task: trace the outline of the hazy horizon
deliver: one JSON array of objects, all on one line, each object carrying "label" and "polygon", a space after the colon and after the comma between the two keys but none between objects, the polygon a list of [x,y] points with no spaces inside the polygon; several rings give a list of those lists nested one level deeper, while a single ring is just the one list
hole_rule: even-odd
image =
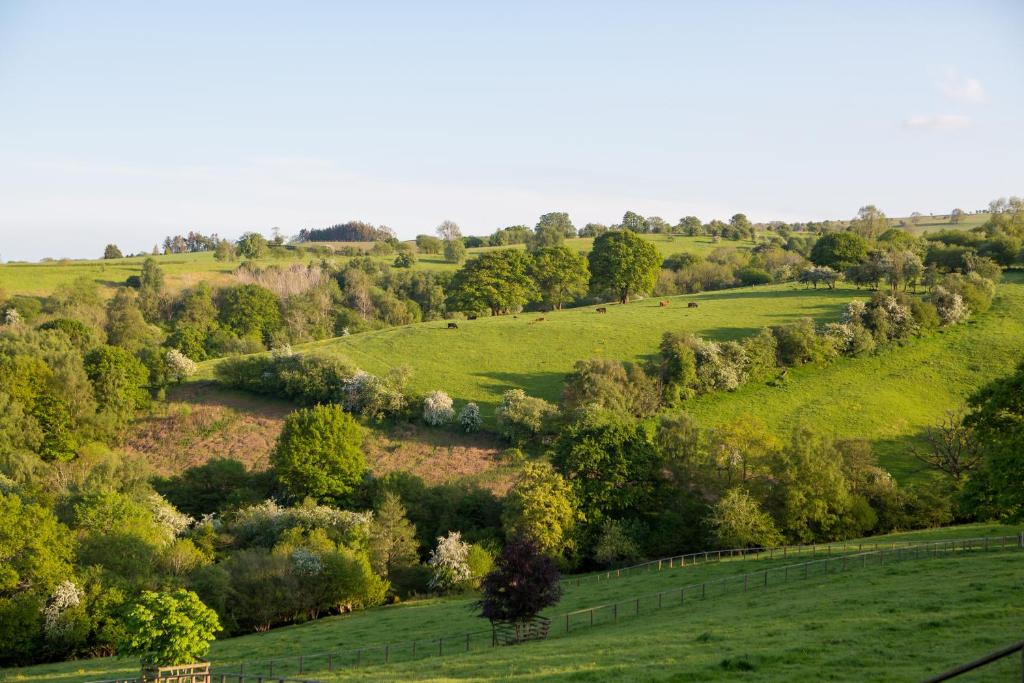
[{"label": "hazy horizon", "polygon": [[840,4],[798,2],[695,5],[650,2],[623,7],[599,3],[525,3],[493,8],[472,3],[361,5],[306,3],[300,9],[235,3],[176,3],[172,6],[7,2],[0,4],[0,258],[6,261],[49,257],[96,258],[110,241],[127,253],[148,250],[167,235],[193,230],[230,236],[279,227],[287,234],[355,219],[388,225],[406,240],[451,218],[468,234],[486,234],[509,224],[533,225],[541,213],[566,210],[576,224],[617,222],[627,209],[673,222],[690,213],[706,221],[745,212],[753,221],[847,219],[871,202],[891,216],[982,209],[995,197],[1024,193],[1024,133],[1021,129],[1024,6],[993,1],[965,4],[927,2]]}]

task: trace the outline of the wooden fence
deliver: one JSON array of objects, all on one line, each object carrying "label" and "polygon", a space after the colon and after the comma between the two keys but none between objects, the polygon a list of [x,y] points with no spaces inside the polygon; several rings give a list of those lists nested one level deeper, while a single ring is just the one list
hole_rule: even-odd
[{"label": "wooden fence", "polygon": [[[866,550],[854,551],[857,545],[833,546],[822,554],[821,547],[809,553],[817,558],[798,563],[767,567],[762,570],[731,575],[703,582],[681,585],[671,589],[577,610],[550,617],[552,634],[566,634],[591,626],[649,614],[657,610],[695,605],[713,598],[752,591],[807,578],[837,574],[857,569],[877,568],[893,562],[924,559],[959,553],[1024,549],[1024,533],[1019,535],[935,541],[907,542],[882,547],[865,544]],[[489,649],[500,643],[494,628],[464,633],[393,642],[339,651],[307,654],[252,661],[217,663],[215,675],[242,676],[254,680],[259,675],[269,682],[285,675],[302,677],[306,673],[335,671],[340,669],[423,659],[430,657]],[[708,562],[718,562],[716,551],[709,554]],[[851,552],[841,553],[837,547],[851,548]],[[790,553],[784,551],[774,557],[789,557]],[[638,566],[656,565],[657,561]]]},{"label": "wooden fence", "polygon": [[1024,682],[1024,640],[965,664],[953,668],[928,679],[923,683],[938,683],[949,680],[964,674],[1020,652],[1021,675],[1020,680]]},{"label": "wooden fence", "polygon": [[[709,563],[733,560],[762,559],[813,557],[826,556],[884,548],[894,550],[898,548],[919,545],[928,541],[905,540],[907,541],[865,541],[782,546],[758,547],[712,550],[664,557],[624,567],[570,577],[565,577],[561,580],[564,585],[580,586],[588,582],[603,581],[654,571],[659,571]],[[1020,532],[1018,540],[1024,546],[1024,532]]]}]

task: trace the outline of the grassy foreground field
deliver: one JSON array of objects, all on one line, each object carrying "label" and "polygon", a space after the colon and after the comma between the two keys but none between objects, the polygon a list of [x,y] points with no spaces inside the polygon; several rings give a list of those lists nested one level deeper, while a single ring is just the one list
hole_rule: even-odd
[{"label": "grassy foreground field", "polygon": [[[623,607],[619,623],[589,627],[582,617],[568,636],[556,627],[547,643],[351,670],[335,680],[490,680],[520,673],[537,679],[600,680],[650,680],[671,674],[702,679],[730,674],[720,661],[748,655],[758,677],[774,680],[805,680],[828,660],[821,653],[828,645],[842,645],[844,666],[836,678],[854,678],[846,667],[863,662],[869,668],[856,670],[871,680],[882,680],[887,660],[904,662],[899,680],[920,679],[924,670],[943,668],[980,655],[1018,637],[1013,631],[1024,626],[1024,602],[1007,598],[1020,590],[1024,553],[1009,553],[909,561],[886,568],[859,569],[777,585],[745,595],[732,592],[685,607],[655,611],[650,597],[641,602],[641,619]],[[470,596],[416,601],[215,642],[210,657],[215,665],[230,670],[230,662],[248,661],[247,672],[267,674],[267,664],[255,665],[257,660],[352,649],[417,638],[428,648],[429,638],[487,628],[474,614]],[[809,558],[787,558],[727,561],[568,586],[562,602],[546,612],[553,615],[769,568],[778,568]],[[131,673],[138,668],[131,662],[109,658],[0,671],[1,681],[77,683]],[[1019,530],[995,525],[970,525],[868,539],[867,543],[1006,535]],[[326,658],[306,658],[307,675],[326,680]],[[295,659],[277,662],[277,675],[296,675]]]}]

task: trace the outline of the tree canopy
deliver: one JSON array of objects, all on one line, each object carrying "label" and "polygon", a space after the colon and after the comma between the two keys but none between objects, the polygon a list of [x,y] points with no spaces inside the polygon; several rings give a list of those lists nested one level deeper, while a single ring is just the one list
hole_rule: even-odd
[{"label": "tree canopy", "polygon": [[467,263],[457,272],[452,280],[448,302],[449,308],[470,313],[490,311],[492,315],[506,314],[540,297],[540,293],[530,275],[531,260],[525,252],[514,249],[502,249],[482,254]]},{"label": "tree canopy", "polygon": [[321,500],[338,500],[350,493],[359,484],[366,469],[365,457],[362,450],[363,431],[355,419],[338,405],[331,404],[299,409],[288,416],[271,457],[279,478],[293,497],[300,500],[308,496]]},{"label": "tree canopy", "polygon": [[649,291],[655,283],[661,261],[657,248],[630,230],[622,230],[604,233],[596,238],[592,250],[589,255],[589,264],[591,275],[591,284],[593,288],[614,292],[621,303],[628,303],[631,294]]}]

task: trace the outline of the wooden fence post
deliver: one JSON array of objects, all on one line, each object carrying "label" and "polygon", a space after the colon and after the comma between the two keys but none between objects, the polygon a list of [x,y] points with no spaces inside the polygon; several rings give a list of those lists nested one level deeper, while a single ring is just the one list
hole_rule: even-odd
[{"label": "wooden fence post", "polygon": [[333,661],[334,657],[333,653],[328,655],[328,672],[333,671]]},{"label": "wooden fence post", "polygon": [[470,649],[470,635],[468,632],[466,635],[466,651],[468,652]]},{"label": "wooden fence post", "polygon": [[767,588],[768,582],[768,569],[764,570],[764,586],[766,586]]},{"label": "wooden fence post", "polygon": [[384,647],[384,662],[386,665],[389,661],[389,644],[386,643]]},{"label": "wooden fence post", "polygon": [[303,655],[298,657],[299,670],[299,674],[305,673],[304,672],[304,659]]}]

